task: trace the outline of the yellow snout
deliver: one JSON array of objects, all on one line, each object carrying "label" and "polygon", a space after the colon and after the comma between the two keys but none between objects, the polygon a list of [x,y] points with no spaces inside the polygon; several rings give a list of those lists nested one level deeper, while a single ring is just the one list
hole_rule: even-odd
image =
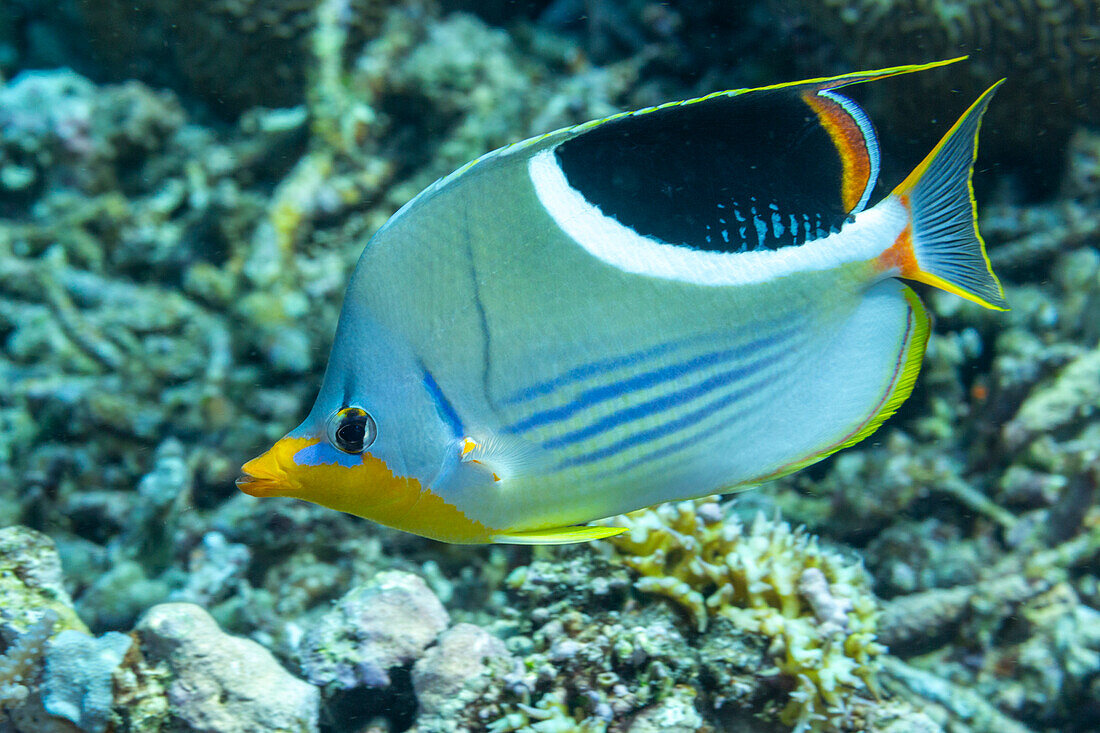
[{"label": "yellow snout", "polygon": [[286,453],[285,438],[268,451],[242,465],[242,475],[236,479],[236,485],[243,493],[256,497],[288,496],[291,489],[290,477],[284,468],[285,462],[280,463],[279,454]]},{"label": "yellow snout", "polygon": [[259,497],[277,496],[297,498],[382,522],[380,515],[391,519],[408,512],[420,494],[419,482],[414,479],[395,476],[381,460],[367,453],[352,456],[338,453],[319,438],[299,438],[285,437],[263,454],[242,466],[243,475],[236,480],[237,487],[246,494]]},{"label": "yellow snout", "polygon": [[491,531],[483,525],[466,517],[462,512],[422,486],[416,478],[396,476],[381,459],[367,453],[352,457],[347,455],[325,463],[305,463],[305,455],[314,460],[308,448],[333,450],[318,438],[300,438],[284,437],[265,453],[244,464],[236,484],[241,491],[254,497],[290,497],[304,500],[358,516],[398,529],[449,542],[474,543],[488,542]]}]

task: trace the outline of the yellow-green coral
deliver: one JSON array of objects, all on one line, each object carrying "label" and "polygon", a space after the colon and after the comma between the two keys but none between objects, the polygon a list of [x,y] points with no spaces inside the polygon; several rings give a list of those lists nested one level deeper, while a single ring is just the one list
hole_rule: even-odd
[{"label": "yellow-green coral", "polygon": [[702,632],[711,618],[726,617],[745,630],[771,638],[770,651],[777,670],[795,685],[781,719],[799,731],[840,730],[851,702],[872,692],[877,658],[885,649],[875,641],[877,606],[861,564],[822,548],[814,536],[759,514],[750,526],[725,513],[713,499],[664,505],[615,520],[629,531],[608,541],[621,561],[639,573],[636,585],[641,590],[663,595],[686,607]]}]

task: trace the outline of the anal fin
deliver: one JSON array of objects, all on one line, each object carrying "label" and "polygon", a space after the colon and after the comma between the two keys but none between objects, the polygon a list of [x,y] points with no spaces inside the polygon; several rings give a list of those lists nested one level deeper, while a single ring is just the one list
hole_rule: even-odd
[{"label": "anal fin", "polygon": [[498,533],[491,536],[491,542],[507,544],[540,545],[557,545],[584,542],[611,537],[625,532],[627,528],[619,527],[593,526],[568,526],[528,531]]}]

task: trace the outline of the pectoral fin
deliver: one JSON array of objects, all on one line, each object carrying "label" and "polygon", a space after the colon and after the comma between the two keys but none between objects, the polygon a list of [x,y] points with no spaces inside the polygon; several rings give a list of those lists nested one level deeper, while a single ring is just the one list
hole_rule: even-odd
[{"label": "pectoral fin", "polygon": [[464,463],[471,463],[480,465],[493,474],[495,481],[504,480],[527,474],[540,468],[544,459],[537,447],[526,441],[516,437],[492,434],[484,436],[464,436],[457,444],[460,460]]}]

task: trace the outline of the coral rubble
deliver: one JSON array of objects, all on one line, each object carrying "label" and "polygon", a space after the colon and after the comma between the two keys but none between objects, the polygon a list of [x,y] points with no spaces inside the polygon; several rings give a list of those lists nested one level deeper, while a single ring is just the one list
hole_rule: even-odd
[{"label": "coral rubble", "polygon": [[317,688],[287,673],[268,651],[253,641],[224,634],[206,611],[192,604],[172,603],[153,606],[138,622],[135,631],[147,660],[165,663],[171,675],[164,687],[169,705],[169,715],[180,726],[196,730],[214,730],[228,733],[264,730],[306,733],[318,730],[319,694]]}]

